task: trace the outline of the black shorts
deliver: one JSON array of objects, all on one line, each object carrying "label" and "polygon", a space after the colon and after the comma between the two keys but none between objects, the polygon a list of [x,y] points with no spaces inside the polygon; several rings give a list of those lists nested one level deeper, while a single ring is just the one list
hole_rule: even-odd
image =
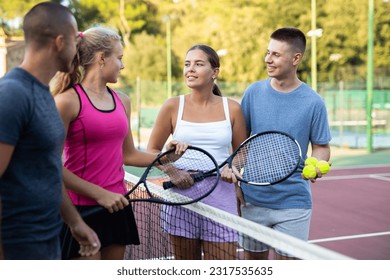
[{"label": "black shorts", "polygon": [[[131,205],[124,208],[126,209],[111,214],[107,210],[100,211],[85,218],[84,221],[95,231],[99,238],[101,243],[101,249],[115,244],[118,245],[128,245],[132,244],[136,245],[140,244],[137,227]],[[80,257],[79,252],[80,247],[77,241],[73,238],[67,225],[64,224],[61,232],[61,239],[62,259],[70,259]],[[81,214],[85,211],[96,206],[75,206]]]}]

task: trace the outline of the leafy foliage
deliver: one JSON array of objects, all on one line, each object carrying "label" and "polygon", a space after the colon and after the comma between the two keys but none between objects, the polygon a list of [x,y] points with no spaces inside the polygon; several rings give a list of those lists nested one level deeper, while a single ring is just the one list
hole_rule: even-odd
[{"label": "leafy foliage", "polygon": [[[220,81],[239,82],[245,83],[266,77],[264,58],[271,32],[279,27],[296,26],[306,33],[311,29],[311,1],[303,0],[221,0],[217,1],[197,0],[68,0],[66,2],[75,14],[80,30],[99,24],[108,25],[117,29],[122,36],[125,48],[125,69],[122,73],[122,84],[134,80],[138,76],[146,80],[166,80],[166,36],[169,18],[171,36],[172,58],[172,70],[174,81],[182,82],[182,66],[186,51],[197,42],[207,44],[218,50],[224,50],[225,55],[221,57],[221,68]],[[368,16],[368,0],[330,0],[317,2],[317,28],[323,28],[323,36],[317,39],[318,82],[346,80],[364,80],[366,75]],[[376,74],[384,79],[390,75],[390,1],[375,0],[375,30],[374,51]],[[20,34],[21,30],[9,28],[8,21],[21,16],[40,0],[14,0],[0,2],[1,23],[9,34]],[[307,37],[307,50],[299,71],[301,79],[306,80],[310,77],[311,65],[310,61],[311,39]]]}]

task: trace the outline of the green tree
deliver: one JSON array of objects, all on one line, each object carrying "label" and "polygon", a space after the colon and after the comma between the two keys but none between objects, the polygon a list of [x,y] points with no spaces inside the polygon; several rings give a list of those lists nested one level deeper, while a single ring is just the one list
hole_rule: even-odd
[{"label": "green tree", "polygon": [[[132,80],[138,77],[145,80],[166,81],[166,57],[165,38],[158,36],[153,36],[143,32],[134,37],[133,41],[129,47],[124,60],[126,64],[124,69],[126,78]],[[178,65],[175,55],[173,58],[173,63],[176,67],[173,69],[176,76],[180,70],[176,65]]]},{"label": "green tree", "polygon": [[[309,4],[304,0],[290,0],[281,2],[276,0],[238,1],[227,0],[218,1],[197,0],[199,1],[181,1],[176,4],[168,3],[160,13],[167,14],[171,16],[172,36],[172,50],[180,59],[182,64],[187,49],[193,45],[199,43],[208,44],[216,50],[224,50],[226,55],[221,58],[221,80],[243,82],[252,81],[266,77],[264,57],[271,32],[275,29],[282,26],[291,26],[304,27],[308,32],[310,23],[310,10],[301,9]],[[167,1],[155,1],[159,6]]]},{"label": "green tree", "polygon": [[376,66],[381,67],[385,67],[390,68],[390,25],[390,12],[389,1],[386,2],[382,0],[384,2],[379,2],[376,7],[375,34],[375,54],[377,58],[376,61]]},{"label": "green tree", "polygon": [[69,9],[71,10],[75,17],[78,24],[78,27],[80,31],[86,30],[90,27],[98,24],[104,22],[104,18],[101,14],[97,7],[93,6],[87,6],[80,1],[74,0],[69,0]]},{"label": "green tree", "polygon": [[[10,20],[21,19],[28,10],[38,3],[43,1],[37,0],[18,0],[10,1],[2,0],[0,3],[0,28],[2,28],[9,34],[14,36],[17,35],[22,35],[21,26],[15,28],[12,26],[10,26]],[[56,1],[59,2],[61,1]]]},{"label": "green tree", "polygon": [[[97,18],[103,24],[108,25],[118,30],[122,37],[125,49],[129,46],[132,34],[141,32],[147,29],[158,33],[158,30],[155,30],[156,26],[154,19],[154,15],[157,10],[155,6],[150,3],[145,1],[135,0],[104,1],[98,0],[85,0],[81,1],[73,0],[75,6],[82,3],[83,9],[95,10]],[[151,27],[148,27],[149,23]]]},{"label": "green tree", "polygon": [[[364,15],[367,9],[361,0],[329,0],[327,5],[322,7],[325,14],[320,20],[320,24],[324,31],[324,36],[318,39],[318,59],[321,63],[319,65],[320,80],[334,79],[338,80],[345,79],[352,74],[347,72],[347,65],[356,67],[365,63],[367,39],[367,17]],[[335,77],[327,75],[328,72]],[[340,70],[336,73],[337,67]]]},{"label": "green tree", "polygon": [[[221,0],[217,1],[201,0],[115,0],[108,1],[91,0],[68,0],[66,2],[74,13],[79,24],[80,31],[98,24],[106,25],[116,28],[122,36],[125,49],[126,68],[123,72],[124,81],[140,76],[144,79],[166,80],[166,46],[165,37],[167,24],[163,17],[169,16],[171,25],[173,77],[178,82],[182,81],[182,67],[186,51],[193,45],[199,43],[208,44],[216,50],[225,50],[225,55],[221,57],[221,70],[220,81],[249,82],[266,77],[264,57],[271,32],[277,28],[284,26],[296,26],[306,33],[311,29],[311,2],[306,0]],[[335,0],[321,1],[317,0],[317,28],[323,28],[323,36],[317,39],[318,82],[344,80],[365,80],[367,57],[367,29],[368,0]],[[375,28],[374,45],[375,73],[384,80],[390,75],[390,1],[375,0]],[[20,17],[40,0],[0,1],[0,23],[10,35],[21,34],[21,29],[10,29],[9,20]],[[307,82],[311,71],[311,38],[307,37],[307,51],[299,71],[299,76]]]},{"label": "green tree", "polygon": [[[35,0],[21,0],[5,1],[5,0],[0,2],[0,11],[1,19],[4,21],[11,20],[18,17],[23,17],[24,14],[31,8],[38,3],[43,1]],[[52,1],[55,2],[62,2],[60,1]]]}]

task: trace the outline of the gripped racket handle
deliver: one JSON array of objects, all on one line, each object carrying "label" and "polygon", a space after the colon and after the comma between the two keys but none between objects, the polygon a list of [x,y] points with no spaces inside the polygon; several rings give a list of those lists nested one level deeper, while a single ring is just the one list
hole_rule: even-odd
[{"label": "gripped racket handle", "polygon": [[[193,177],[194,182],[199,182],[205,179],[206,175],[205,177],[204,172],[199,172],[195,174],[191,174],[192,179]],[[171,181],[165,181],[167,182],[163,182],[163,189],[169,189],[174,187],[178,187]]]}]

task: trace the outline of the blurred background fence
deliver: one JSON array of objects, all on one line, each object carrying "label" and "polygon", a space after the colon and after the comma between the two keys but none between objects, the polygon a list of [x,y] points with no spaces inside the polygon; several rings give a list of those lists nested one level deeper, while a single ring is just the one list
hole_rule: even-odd
[{"label": "blurred background fence", "polygon": [[[367,123],[366,119],[367,101],[367,93],[365,81],[359,82],[345,82],[341,81],[338,83],[322,83],[318,84],[318,92],[323,97],[327,107],[330,126],[332,133],[332,145],[345,148],[367,148]],[[136,143],[140,148],[146,145],[149,135],[153,126],[161,105],[168,99],[167,84],[165,81],[150,81],[138,80],[130,83],[125,87],[117,89],[129,95],[132,101],[132,127]],[[376,150],[381,149],[390,148],[390,81],[386,80],[376,81],[373,93],[372,116],[372,126],[373,148]],[[217,82],[224,95],[236,99],[239,103],[246,88],[251,83]],[[182,94],[186,94],[189,90],[183,82],[174,82],[172,85],[172,96],[176,96]]]},{"label": "blurred background fence", "polygon": [[[331,89],[324,86],[320,91],[327,105],[329,121],[332,133],[332,144],[336,146],[354,148],[367,148],[367,122],[366,118],[367,102],[367,91],[355,84],[350,85],[340,82],[337,88]],[[390,89],[374,89],[373,93],[372,110],[372,130],[373,148],[377,150],[385,148],[390,148]]]}]

